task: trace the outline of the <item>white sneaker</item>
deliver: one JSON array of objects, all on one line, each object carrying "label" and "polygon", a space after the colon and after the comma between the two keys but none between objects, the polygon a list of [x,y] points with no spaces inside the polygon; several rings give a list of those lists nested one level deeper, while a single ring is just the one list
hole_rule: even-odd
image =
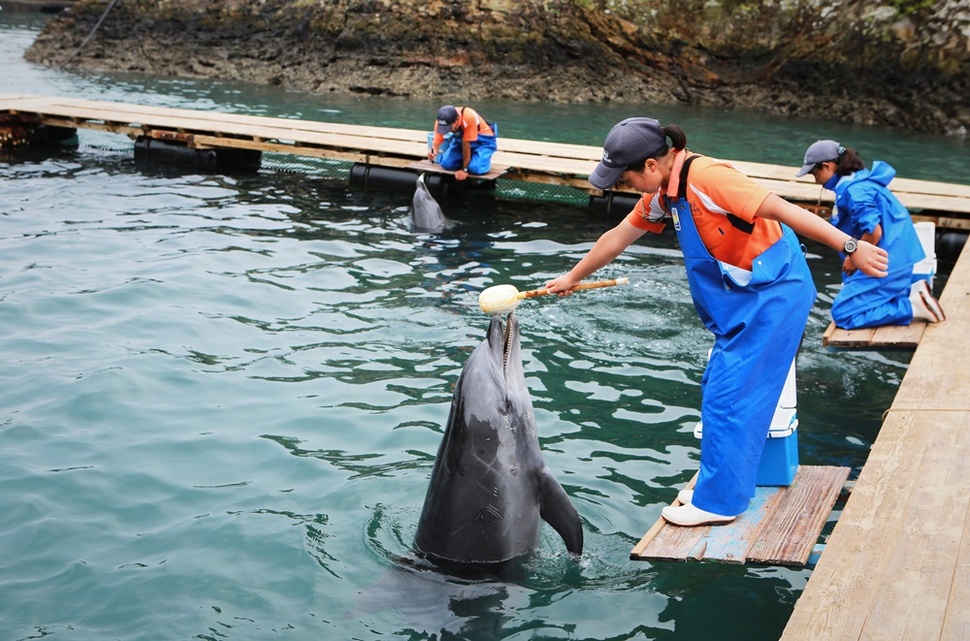
[{"label": "white sneaker", "polygon": [[683,504],[687,504],[691,503],[693,494],[693,489],[685,489],[678,492],[677,499]]},{"label": "white sneaker", "polygon": [[938,301],[933,295],[926,280],[919,278],[911,287],[910,300],[913,310],[913,318],[924,320],[930,323],[936,323],[945,320],[945,315]]},{"label": "white sneaker", "polygon": [[720,515],[702,510],[689,503],[681,506],[669,506],[662,509],[662,517],[671,524],[681,526],[687,527],[711,524],[722,524],[732,522],[737,516],[730,516]]}]

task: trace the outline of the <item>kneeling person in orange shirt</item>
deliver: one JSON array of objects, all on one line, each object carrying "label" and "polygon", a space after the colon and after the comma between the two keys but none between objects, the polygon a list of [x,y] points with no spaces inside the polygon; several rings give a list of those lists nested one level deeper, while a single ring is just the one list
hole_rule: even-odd
[{"label": "kneeling person in orange shirt", "polygon": [[429,159],[437,163],[444,169],[455,170],[456,180],[464,180],[470,175],[483,175],[488,173],[491,167],[491,158],[497,148],[497,123],[489,123],[470,107],[445,105],[438,111]]}]

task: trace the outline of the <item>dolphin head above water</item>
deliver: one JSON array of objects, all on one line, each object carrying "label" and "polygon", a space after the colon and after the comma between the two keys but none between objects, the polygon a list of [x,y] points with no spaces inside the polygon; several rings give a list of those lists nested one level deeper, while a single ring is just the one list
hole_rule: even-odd
[{"label": "dolphin head above water", "polygon": [[505,327],[499,315],[492,318],[485,340],[472,352],[458,379],[443,439],[439,447],[414,541],[416,552],[431,560],[462,564],[498,564],[531,552],[538,544],[542,519],[561,535],[569,552],[580,555],[584,544],[580,517],[563,488],[544,462],[537,437],[533,406],[525,381],[520,352],[520,332],[517,318],[511,313]]},{"label": "dolphin head above water", "polygon": [[425,182],[425,176],[422,172],[416,180],[416,187],[412,202],[412,206],[410,214],[410,221],[413,228],[417,230],[437,232],[443,230],[451,225],[451,221],[445,217],[441,208],[430,192]]}]

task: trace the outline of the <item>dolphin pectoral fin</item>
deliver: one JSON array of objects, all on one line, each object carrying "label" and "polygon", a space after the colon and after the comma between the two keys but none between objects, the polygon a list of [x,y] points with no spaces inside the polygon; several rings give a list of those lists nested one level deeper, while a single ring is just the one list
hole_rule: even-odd
[{"label": "dolphin pectoral fin", "polygon": [[541,474],[540,481],[540,515],[543,520],[553,527],[562,538],[568,551],[576,555],[581,555],[583,548],[583,533],[581,521],[579,515],[562,486],[554,476],[549,468],[544,468]]}]

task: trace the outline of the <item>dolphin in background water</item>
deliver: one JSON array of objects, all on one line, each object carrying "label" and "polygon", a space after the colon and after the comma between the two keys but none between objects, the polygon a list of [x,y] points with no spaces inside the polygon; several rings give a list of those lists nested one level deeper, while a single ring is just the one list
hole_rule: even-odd
[{"label": "dolphin in background water", "polygon": [[461,564],[498,564],[531,552],[538,546],[542,519],[551,525],[562,537],[568,551],[578,556],[583,550],[583,533],[580,518],[566,493],[544,461],[537,438],[534,411],[521,363],[519,322],[513,313],[508,316],[506,328],[500,316],[493,316],[485,339],[471,354],[458,379],[445,432],[437,454],[414,543],[417,552],[430,560]]},{"label": "dolphin in background water", "polygon": [[437,232],[451,226],[452,222],[446,218],[440,206],[431,194],[425,182],[425,174],[421,173],[416,181],[416,189],[412,201],[412,208],[410,214],[410,223],[415,230]]}]

